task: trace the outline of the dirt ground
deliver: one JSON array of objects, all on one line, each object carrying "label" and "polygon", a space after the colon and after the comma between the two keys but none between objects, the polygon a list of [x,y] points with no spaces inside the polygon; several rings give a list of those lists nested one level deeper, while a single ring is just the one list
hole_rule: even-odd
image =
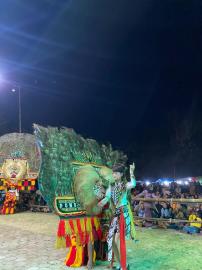
[{"label": "dirt ground", "polygon": [[[58,221],[58,217],[52,214],[24,212],[18,214],[5,216],[0,215],[0,270],[61,270],[68,269],[64,264],[64,260],[67,252],[64,248],[58,250],[54,248]],[[137,228],[137,239],[140,240],[136,243],[129,241],[127,245],[128,262],[130,263],[130,270],[202,270],[202,261],[201,257],[202,251],[202,235],[187,235],[176,231],[160,229],[143,229]],[[104,270],[109,269],[105,266],[97,265],[94,270]],[[76,269],[86,269],[85,267]]]}]

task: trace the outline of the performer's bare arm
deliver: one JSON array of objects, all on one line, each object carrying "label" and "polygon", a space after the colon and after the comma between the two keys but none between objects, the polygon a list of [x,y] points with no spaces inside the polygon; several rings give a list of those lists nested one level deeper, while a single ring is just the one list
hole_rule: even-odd
[{"label": "performer's bare arm", "polygon": [[135,165],[134,162],[131,166],[130,164],[130,177],[131,181],[126,184],[126,189],[129,190],[135,187],[136,185],[136,181],[134,175]]},{"label": "performer's bare arm", "polygon": [[98,203],[98,206],[101,207],[105,206],[110,200],[111,196],[111,186],[110,184],[108,188],[107,188],[105,197]]}]

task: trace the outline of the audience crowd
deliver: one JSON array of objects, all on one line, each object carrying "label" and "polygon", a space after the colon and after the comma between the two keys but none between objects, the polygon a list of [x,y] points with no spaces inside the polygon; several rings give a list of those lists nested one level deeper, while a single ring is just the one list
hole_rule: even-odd
[{"label": "audience crowd", "polygon": [[[132,191],[131,198],[132,205],[136,218],[136,225],[148,227],[153,226],[158,226],[164,228],[169,228],[178,230],[182,230],[187,233],[193,234],[194,233],[200,233],[202,226],[202,203],[173,202],[171,198],[186,199],[202,199],[202,187],[199,183],[195,182],[191,182],[187,185],[180,185],[173,181],[170,185],[164,186],[158,183],[151,184],[148,186],[140,184],[137,184],[137,187]],[[137,201],[135,198],[144,198],[146,199],[153,198],[157,199],[156,202]],[[158,198],[164,199],[171,199],[168,201],[158,201]],[[166,223],[165,219],[169,220]],[[153,219],[151,218],[160,218],[158,219]]]}]

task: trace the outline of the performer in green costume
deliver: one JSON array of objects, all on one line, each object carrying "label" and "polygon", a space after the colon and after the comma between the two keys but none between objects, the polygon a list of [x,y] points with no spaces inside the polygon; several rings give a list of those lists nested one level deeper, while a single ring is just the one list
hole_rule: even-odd
[{"label": "performer in green costume", "polygon": [[[98,205],[102,208],[106,203],[110,202],[110,206],[113,211],[113,213],[109,230],[108,238],[107,243],[108,241],[108,259],[111,263],[112,259],[112,251],[114,252],[116,259],[118,263],[117,269],[126,270],[126,257],[125,236],[128,238],[131,236],[134,240],[135,234],[134,225],[132,213],[130,207],[127,196],[129,190],[130,190],[136,186],[136,181],[134,177],[134,171],[135,167],[134,162],[130,167],[130,182],[126,182],[126,183],[122,180],[124,167],[120,165],[113,166],[113,173],[114,183],[110,184],[107,190],[104,198],[100,201]],[[119,246],[118,244],[120,240],[121,257],[120,254]]]}]

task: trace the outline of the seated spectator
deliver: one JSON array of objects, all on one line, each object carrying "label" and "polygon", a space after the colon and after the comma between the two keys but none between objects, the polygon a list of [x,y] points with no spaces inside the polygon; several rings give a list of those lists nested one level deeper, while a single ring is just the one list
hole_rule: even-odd
[{"label": "seated spectator", "polygon": [[193,210],[191,214],[189,216],[189,221],[193,221],[187,226],[184,226],[183,231],[190,234],[200,233],[201,225],[201,223],[193,222],[194,221],[202,221],[202,219],[200,218],[195,210]]},{"label": "seated spectator", "polygon": [[199,198],[198,194],[196,194],[192,197],[194,197],[194,199],[198,199]]},{"label": "seated spectator", "polygon": [[138,212],[138,216],[142,218],[146,216],[145,215],[144,203],[141,203],[139,206]]},{"label": "seated spectator", "polygon": [[166,203],[162,203],[161,216],[161,218],[170,218],[171,216],[171,211],[167,204]]},{"label": "seated spectator", "polygon": [[[145,216],[145,211],[144,204],[143,202],[139,202],[139,204],[135,206],[134,211],[135,215],[141,218],[144,218]],[[143,220],[136,220],[135,218],[135,224],[142,227],[144,225],[145,221]]]},{"label": "seated spectator", "polygon": [[172,218],[181,220],[185,219],[185,217],[182,206],[180,204],[176,209],[174,215],[174,217]]},{"label": "seated spectator", "polygon": [[[152,202],[145,202],[144,205],[144,212],[146,220],[145,224],[143,224],[147,227],[151,227],[152,226],[152,222],[149,220],[152,216],[152,210],[154,203]],[[148,186],[148,187],[135,197],[139,198],[143,197],[146,198],[155,198],[155,194],[153,192],[153,188],[152,186]]]},{"label": "seated spectator", "polygon": [[[173,202],[172,204],[171,202],[171,213],[175,213],[177,209],[179,204],[177,202]],[[174,218],[174,217],[173,216],[173,218]]]},{"label": "seated spectator", "polygon": [[159,202],[157,203],[155,203],[152,209],[152,217],[155,218],[160,218],[161,214],[161,210],[162,206]]}]

